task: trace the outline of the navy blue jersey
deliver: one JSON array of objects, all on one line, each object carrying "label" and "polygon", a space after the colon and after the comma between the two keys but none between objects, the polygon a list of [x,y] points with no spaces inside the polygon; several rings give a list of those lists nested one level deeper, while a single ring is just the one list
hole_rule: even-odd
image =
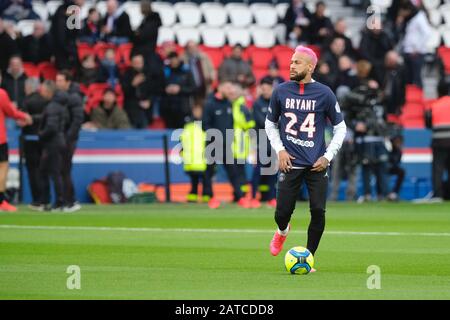
[{"label": "navy blue jersey", "polygon": [[267,119],[278,124],[280,133],[281,140],[287,152],[296,159],[291,161],[294,167],[302,167],[311,166],[326,152],[325,137],[325,131],[328,119],[333,126],[338,124],[344,120],[335,96],[330,88],[318,82],[312,82],[300,85],[300,84],[291,80],[280,85],[274,89],[268,110]]}]

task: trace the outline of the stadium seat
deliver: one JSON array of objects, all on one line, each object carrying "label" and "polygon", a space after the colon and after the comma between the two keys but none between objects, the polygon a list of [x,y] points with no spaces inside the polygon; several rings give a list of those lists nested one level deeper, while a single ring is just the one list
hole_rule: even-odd
[{"label": "stadium seat", "polygon": [[[101,60],[104,58],[106,50],[111,49],[117,50],[118,49],[117,48],[114,44],[102,42],[98,42],[93,46],[94,53],[99,60]],[[117,55],[117,51],[116,52],[116,59],[118,58]]]},{"label": "stadium seat", "polygon": [[447,2],[439,7],[439,11],[441,12],[446,25],[450,27],[450,2]]},{"label": "stadium seat", "polygon": [[25,37],[32,34],[33,33],[35,20],[31,20],[25,19],[27,20],[21,20],[17,23],[16,27],[23,37]]},{"label": "stadium seat", "polygon": [[275,9],[271,4],[265,3],[255,3],[250,5],[250,9],[255,19],[256,25],[260,26],[261,27],[271,28],[275,26],[277,24],[278,20],[278,15]]},{"label": "stadium seat", "polygon": [[441,2],[441,0],[422,0],[422,3],[424,7],[428,10],[436,9],[440,4]]},{"label": "stadium seat", "polygon": [[104,17],[107,11],[106,2],[107,1],[100,1],[96,3],[96,8],[99,13],[102,17]]},{"label": "stadium seat", "polygon": [[144,17],[142,15],[139,2],[127,1],[122,5],[123,10],[129,15],[130,19],[130,24],[132,28],[132,30],[136,30],[140,25],[141,24]]},{"label": "stadium seat", "polygon": [[152,5],[153,10],[159,13],[160,16],[162,21],[162,25],[166,27],[169,27],[174,25],[176,21],[176,14],[171,4],[164,2],[153,2]]},{"label": "stadium seat", "polygon": [[37,67],[38,67],[39,73],[42,78],[48,80],[55,80],[56,78],[57,70],[56,68],[52,63],[48,62],[42,62],[40,63],[39,63]]},{"label": "stadium seat", "polygon": [[429,11],[428,9],[428,14],[429,20],[432,25],[436,27],[439,27],[442,23],[442,15],[440,11],[436,9],[430,9]]},{"label": "stadium seat", "polygon": [[277,46],[272,49],[272,51],[280,69],[289,69],[290,61],[293,53],[293,49],[289,47],[285,46]]},{"label": "stadium seat", "polygon": [[175,33],[173,29],[174,28],[166,27],[163,26],[159,28],[158,35],[157,44],[160,45],[165,42],[168,41],[175,41]]},{"label": "stadium seat", "polygon": [[193,3],[187,2],[177,2],[174,6],[175,11],[178,17],[180,25],[186,27],[195,27],[199,25],[201,21],[202,17],[201,11],[197,5]]},{"label": "stadium seat", "polygon": [[81,7],[80,16],[81,21],[83,21],[88,17],[89,11],[90,9],[94,7],[94,3],[89,1],[86,1],[84,5]]},{"label": "stadium seat", "polygon": [[88,44],[86,43],[78,43],[77,46],[77,51],[79,60],[82,61],[84,57],[88,55],[93,54],[95,55],[94,48]]},{"label": "stadium seat", "polygon": [[224,6],[229,15],[232,26],[237,27],[246,27],[250,25],[252,23],[253,19],[252,13],[247,5],[242,3],[230,3]]},{"label": "stadium seat", "polygon": [[119,69],[121,66],[128,67],[130,64],[130,57],[133,46],[132,43],[126,43],[119,45],[117,49],[117,56],[119,63]]},{"label": "stadium seat", "polygon": [[250,28],[251,35],[255,46],[263,48],[270,48],[274,46],[276,42],[276,39],[274,30],[270,28],[260,27],[253,25]]},{"label": "stadium seat", "polygon": [[197,43],[200,43],[200,33],[198,29],[193,27],[187,27],[181,26],[178,24],[174,26],[177,42],[179,45],[184,47],[187,43],[187,42],[192,40],[193,41]]},{"label": "stadium seat", "polygon": [[225,9],[223,5],[219,3],[217,3],[205,2],[200,5],[200,9],[202,12],[205,19],[206,24],[212,27],[220,27],[224,26],[227,22],[228,17]]},{"label": "stadium seat", "polygon": [[283,19],[284,18],[289,7],[289,3],[278,3],[275,7],[276,11],[278,15],[279,19]]},{"label": "stadium seat", "polygon": [[49,13],[46,4],[42,3],[43,2],[32,1],[32,5],[33,11],[39,15],[42,21],[47,21],[48,17],[49,19]]},{"label": "stadium seat", "polygon": [[271,50],[267,48],[255,48],[251,50],[246,50],[248,51],[249,59],[251,60],[253,68],[263,69],[267,69],[269,65],[272,61],[274,58],[273,54]]},{"label": "stadium seat", "polygon": [[215,69],[219,68],[224,58],[224,53],[222,49],[222,48],[207,47],[207,46],[202,45],[198,47],[200,48],[200,50],[206,54],[210,59]]},{"label": "stadium seat", "polygon": [[245,47],[249,46],[251,41],[250,33],[249,32],[247,28],[241,28],[229,26],[225,27],[226,36],[227,34],[228,43],[232,46],[239,44]]},{"label": "stadium seat", "polygon": [[255,76],[256,82],[259,83],[259,82],[262,78],[268,74],[268,69],[266,68],[253,68],[253,72]]},{"label": "stadium seat", "polygon": [[424,99],[424,94],[422,89],[421,88],[414,85],[407,85],[405,95],[406,93],[405,101],[408,103],[423,103]]},{"label": "stadium seat", "polygon": [[62,0],[51,0],[47,2],[46,5],[48,13],[49,16],[53,16],[56,11],[58,8],[63,2]]},{"label": "stadium seat", "polygon": [[438,55],[441,59],[443,63],[446,75],[450,74],[450,48],[448,47],[442,46],[438,48]]},{"label": "stadium seat", "polygon": [[224,46],[226,41],[225,32],[223,28],[217,27],[212,27],[205,24],[199,26],[199,28],[202,38],[204,46],[205,45],[211,47],[220,47]]},{"label": "stadium seat", "polygon": [[386,12],[388,8],[392,5],[393,0],[372,0],[370,1],[372,6],[375,6],[381,9],[381,12]]},{"label": "stadium seat", "polygon": [[277,42],[281,44],[285,44],[286,40],[286,26],[287,25],[279,23],[281,24],[277,24],[274,28],[274,31]]},{"label": "stadium seat", "polygon": [[27,62],[24,62],[23,65],[24,71],[26,75],[26,76],[31,78],[33,77],[38,78],[40,77],[38,68],[35,64]]}]

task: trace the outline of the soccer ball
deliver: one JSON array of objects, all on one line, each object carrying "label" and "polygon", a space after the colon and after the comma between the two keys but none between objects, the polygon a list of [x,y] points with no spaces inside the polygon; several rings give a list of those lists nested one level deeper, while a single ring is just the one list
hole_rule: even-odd
[{"label": "soccer ball", "polygon": [[286,253],[285,258],[285,264],[287,271],[293,274],[308,274],[314,266],[314,258],[311,252],[307,249],[298,245],[297,247],[292,248]]}]

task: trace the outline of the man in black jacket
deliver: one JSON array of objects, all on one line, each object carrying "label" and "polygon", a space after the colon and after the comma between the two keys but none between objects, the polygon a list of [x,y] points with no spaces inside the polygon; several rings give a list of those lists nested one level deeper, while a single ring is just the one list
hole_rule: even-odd
[{"label": "man in black jacket", "polygon": [[65,141],[66,139],[65,151],[62,156],[62,160],[61,173],[63,181],[66,206],[63,211],[72,212],[81,209],[81,207],[76,201],[74,189],[71,174],[73,157],[78,139],[81,126],[84,120],[84,115],[83,102],[78,84],[74,83],[70,72],[66,71],[59,71],[56,77],[56,86],[58,90],[67,93],[67,100],[68,122],[65,127]]},{"label": "man in black jacket", "polygon": [[119,4],[117,0],[108,0],[106,6],[107,4],[107,11],[106,15],[102,21],[101,26],[101,31],[105,38],[105,41],[117,44],[118,45],[124,43],[129,42],[132,37],[132,30],[129,17],[127,13],[122,9],[124,8],[119,8]]},{"label": "man in black jacket", "polygon": [[[66,105],[67,103],[67,93],[61,91],[57,91],[54,82],[46,80],[41,87],[41,94],[48,102],[42,117],[38,133],[40,141],[42,142],[43,148],[42,156],[40,161],[41,185],[41,209],[46,211],[55,210],[63,210],[65,205],[63,180],[61,174],[62,155],[65,151],[65,142],[64,129],[68,117]],[[50,179],[52,180],[56,198],[53,206],[50,206]]]},{"label": "man in black jacket", "polygon": [[36,64],[46,61],[50,61],[53,54],[52,47],[51,39],[49,34],[45,30],[45,24],[41,21],[37,20],[34,24],[34,28],[33,33],[29,35],[19,39],[19,45],[23,60],[29,62]]},{"label": "man in black jacket", "polygon": [[2,81],[1,86],[8,94],[11,100],[20,108],[22,107],[24,96],[25,98],[25,82],[27,78],[24,72],[23,67],[22,59],[18,56],[13,56],[10,60],[9,67],[6,73],[4,73]]},{"label": "man in black jacket", "polygon": [[146,128],[151,121],[152,114],[153,102],[151,99],[162,94],[164,86],[164,77],[162,63],[155,60],[149,68],[145,68],[144,59],[142,55],[134,55],[131,60],[131,66],[125,73],[121,82],[125,100],[124,108],[127,113],[131,124],[134,128],[141,129]]},{"label": "man in black jacket", "polygon": [[0,71],[2,74],[7,70],[10,59],[13,55],[19,54],[19,50],[16,41],[12,39],[10,35],[5,30],[3,21],[0,17],[0,46],[1,50],[0,55]]},{"label": "man in black jacket", "polygon": [[192,106],[192,98],[195,91],[195,83],[192,74],[187,65],[184,64],[176,52],[171,52],[168,57],[169,61],[169,65],[166,66],[164,72],[165,75],[166,93],[162,100],[161,111],[161,115],[165,122],[168,128],[183,128],[187,118],[191,116]]},{"label": "man in black jacket", "polygon": [[39,171],[40,161],[42,154],[42,144],[39,140],[38,133],[42,116],[44,109],[48,102],[38,93],[39,85],[39,80],[35,78],[28,78],[25,83],[25,88],[26,96],[21,110],[30,114],[34,123],[30,125],[23,127],[22,131],[23,147],[24,155],[32,197],[32,201],[30,208],[35,209],[39,209],[40,199],[41,199],[40,182],[40,173]]},{"label": "man in black jacket", "polygon": [[156,45],[157,45],[158,30],[162,23],[161,19],[158,12],[153,11],[151,5],[151,1],[145,0],[141,2],[141,11],[144,17],[142,23],[134,33],[133,42],[133,49],[132,54],[142,54],[146,60],[150,55],[155,54]]},{"label": "man in black jacket", "polygon": [[401,61],[399,54],[395,51],[389,51],[385,57],[385,64],[383,82],[383,91],[384,101],[386,108],[386,113],[391,114],[400,115],[402,106],[405,104],[406,90],[406,74],[405,69]]}]

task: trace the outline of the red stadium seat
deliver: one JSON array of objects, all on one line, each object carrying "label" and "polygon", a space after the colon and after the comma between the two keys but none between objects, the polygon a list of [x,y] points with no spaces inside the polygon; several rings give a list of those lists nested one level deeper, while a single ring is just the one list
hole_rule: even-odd
[{"label": "red stadium seat", "polygon": [[253,68],[253,72],[255,76],[257,83],[259,83],[259,82],[262,78],[268,74],[268,69],[266,68]]},{"label": "red stadium seat", "polygon": [[109,84],[107,83],[92,83],[88,88],[88,96],[92,96],[98,94],[99,92],[102,94],[103,94],[104,90],[109,87]]},{"label": "red stadium seat", "polygon": [[285,46],[278,46],[272,49],[272,51],[274,55],[280,69],[281,70],[283,69],[288,70],[293,52],[292,48]]},{"label": "red stadium seat", "polygon": [[445,71],[446,74],[450,74],[450,47],[440,46],[437,51],[438,55],[441,59],[443,63]]},{"label": "red stadium seat", "polygon": [[272,53],[270,49],[264,48],[254,48],[249,52],[249,56],[252,63],[253,68],[259,68],[257,69],[267,68],[274,58]]},{"label": "red stadium seat", "polygon": [[406,88],[406,102],[409,103],[423,103],[424,99],[423,91],[421,88],[414,85],[407,85]]},{"label": "red stadium seat", "polygon": [[219,68],[224,58],[224,54],[221,48],[213,48],[205,46],[199,46],[199,49],[209,57],[215,69]]},{"label": "red stadium seat", "polygon": [[92,110],[98,106],[100,106],[99,105],[103,98],[103,92],[97,91],[95,91],[97,92],[89,96],[85,105],[85,112],[88,114],[90,114]]},{"label": "red stadium seat", "polygon": [[77,51],[79,60],[82,61],[84,57],[88,55],[93,54],[95,55],[95,52],[93,47],[86,43],[77,43]]},{"label": "red stadium seat", "polygon": [[97,59],[101,60],[104,58],[106,50],[111,49],[111,48],[115,50],[116,50],[116,59],[120,59],[117,49],[118,48],[114,45],[109,43],[100,42],[96,44],[95,45],[93,48],[95,55],[99,58]]},{"label": "red stadium seat", "polygon": [[123,66],[127,67],[130,65],[131,57],[130,57],[133,46],[131,43],[125,43],[125,44],[118,45],[116,58],[120,68],[120,66]]},{"label": "red stadium seat", "polygon": [[55,66],[52,63],[48,62],[41,62],[38,66],[39,73],[41,77],[47,80],[55,80],[56,78],[57,70]]},{"label": "red stadium seat", "polygon": [[27,62],[24,62],[23,65],[24,71],[28,78],[29,77],[33,77],[38,78],[40,77],[38,68],[35,64]]}]

